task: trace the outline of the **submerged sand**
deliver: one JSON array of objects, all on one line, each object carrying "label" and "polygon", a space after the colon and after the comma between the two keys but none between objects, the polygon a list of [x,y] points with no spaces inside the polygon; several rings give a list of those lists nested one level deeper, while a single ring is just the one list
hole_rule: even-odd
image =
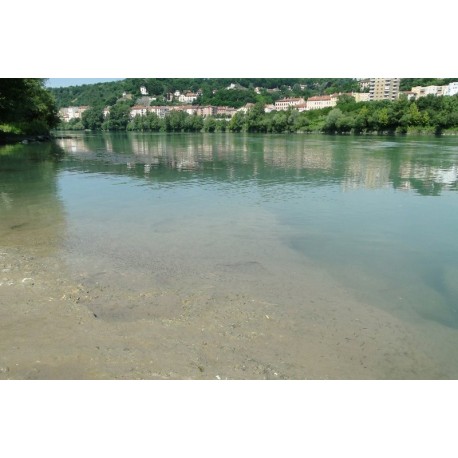
[{"label": "submerged sand", "polygon": [[116,268],[98,271],[96,260],[92,271],[87,265],[71,264],[65,259],[40,247],[10,247],[0,248],[0,379],[428,379],[457,378],[456,331],[436,324],[409,323],[393,314],[357,300],[352,294],[316,266],[305,266],[298,261],[295,269],[291,258],[289,272],[282,271],[282,262],[269,254],[271,261],[242,259],[236,262],[209,263],[213,268],[176,272],[181,281],[171,277],[171,271],[123,271]]}]

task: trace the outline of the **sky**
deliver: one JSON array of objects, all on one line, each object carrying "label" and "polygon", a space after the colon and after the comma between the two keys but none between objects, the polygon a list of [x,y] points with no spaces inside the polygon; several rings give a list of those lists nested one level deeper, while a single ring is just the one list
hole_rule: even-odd
[{"label": "sky", "polygon": [[46,82],[46,87],[63,87],[80,85],[87,84],[92,84],[104,82],[117,81],[125,78],[49,78]]}]

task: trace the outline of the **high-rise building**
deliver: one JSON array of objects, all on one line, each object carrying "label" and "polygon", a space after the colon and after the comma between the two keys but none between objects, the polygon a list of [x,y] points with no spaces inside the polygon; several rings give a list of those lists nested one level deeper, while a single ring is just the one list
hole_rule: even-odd
[{"label": "high-rise building", "polygon": [[400,78],[370,78],[369,95],[369,101],[380,100],[393,100],[397,99],[399,94]]}]

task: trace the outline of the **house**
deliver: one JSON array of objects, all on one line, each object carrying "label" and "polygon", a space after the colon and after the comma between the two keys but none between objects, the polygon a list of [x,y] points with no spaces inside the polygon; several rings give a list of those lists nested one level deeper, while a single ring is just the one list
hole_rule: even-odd
[{"label": "house", "polygon": [[204,116],[202,117],[211,116],[215,116],[217,113],[217,107],[213,106],[199,106],[198,105],[196,114],[199,116]]},{"label": "house", "polygon": [[178,98],[178,100],[182,103],[191,103],[195,101],[198,97],[198,95],[194,93],[190,92],[185,92],[187,93],[181,94]]},{"label": "house", "polygon": [[446,93],[443,95],[452,96],[458,93],[458,82],[451,82],[447,87]]},{"label": "house", "polygon": [[306,105],[307,105],[306,109],[307,111],[316,109],[320,109],[324,108],[333,107],[337,104],[337,97],[328,95],[324,95],[320,96],[314,96],[307,99]]},{"label": "house", "polygon": [[219,106],[217,107],[216,108],[216,116],[229,117],[233,117],[237,111],[237,109],[231,107],[223,106],[225,107]]},{"label": "house", "polygon": [[355,102],[364,102],[369,101],[369,98],[370,94],[368,93],[352,92],[350,95],[355,98]]},{"label": "house", "polygon": [[141,86],[140,89],[140,90],[141,95],[145,95],[144,96],[148,95],[148,92],[145,86]]},{"label": "house", "polygon": [[156,114],[158,117],[163,118],[169,113],[170,109],[170,107],[166,106],[152,106],[148,107],[148,112]]},{"label": "house", "polygon": [[442,96],[446,92],[448,87],[447,85],[443,86],[437,86],[431,85],[426,87],[425,88],[425,93],[426,97],[428,95]]},{"label": "house", "polygon": [[304,104],[305,102],[304,98],[300,97],[302,98],[286,98],[278,100],[275,103],[275,109],[278,110],[287,110],[291,107],[294,107],[301,104]]},{"label": "house", "polygon": [[145,116],[148,112],[148,107],[141,105],[136,105],[132,107],[131,106],[130,113],[131,118],[135,118],[137,116]]},{"label": "house", "polygon": [[412,91],[415,95],[415,96],[417,99],[421,97],[425,96],[425,88],[421,86],[416,86],[411,88],[411,93]]},{"label": "house", "polygon": [[448,89],[450,85],[441,86],[431,85],[429,86],[424,87],[422,86],[418,86],[412,87],[411,92],[415,93],[417,99],[418,98],[423,97],[429,95],[439,96],[448,95]]},{"label": "house", "polygon": [[358,82],[360,89],[360,90],[364,90],[369,88],[370,86],[370,78],[356,78],[356,79]]},{"label": "house", "polygon": [[83,112],[87,110],[90,106],[72,106],[70,107],[65,107],[60,109],[59,112],[59,116],[64,122],[68,122],[73,119],[81,119],[81,116]]}]

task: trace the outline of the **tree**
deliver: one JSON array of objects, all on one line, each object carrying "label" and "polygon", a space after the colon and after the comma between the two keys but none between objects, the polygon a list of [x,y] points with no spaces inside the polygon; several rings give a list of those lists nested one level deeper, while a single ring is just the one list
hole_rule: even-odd
[{"label": "tree", "polygon": [[110,113],[107,122],[103,125],[109,130],[126,130],[128,124],[130,120],[130,105],[125,102],[119,102],[110,109]]},{"label": "tree", "polygon": [[97,107],[93,107],[86,110],[82,113],[81,120],[83,125],[85,129],[96,130],[101,129],[102,124],[104,120],[103,110]]},{"label": "tree", "polygon": [[44,87],[45,79],[40,79],[0,79],[0,123],[5,123],[15,125],[19,130],[26,134],[36,134],[45,133],[59,124],[60,120],[58,116],[54,96]]},{"label": "tree", "polygon": [[245,117],[246,125],[246,130],[253,132],[260,132],[264,130],[263,117],[264,119],[264,110],[265,104],[257,102],[251,109],[249,109]]},{"label": "tree", "polygon": [[333,133],[338,130],[338,122],[342,119],[343,115],[342,111],[338,108],[333,108],[329,113],[326,118],[325,124],[324,128],[326,132]]},{"label": "tree", "polygon": [[216,130],[217,124],[214,118],[209,116],[210,117],[206,117],[204,121],[203,128],[205,132],[213,132]]}]

